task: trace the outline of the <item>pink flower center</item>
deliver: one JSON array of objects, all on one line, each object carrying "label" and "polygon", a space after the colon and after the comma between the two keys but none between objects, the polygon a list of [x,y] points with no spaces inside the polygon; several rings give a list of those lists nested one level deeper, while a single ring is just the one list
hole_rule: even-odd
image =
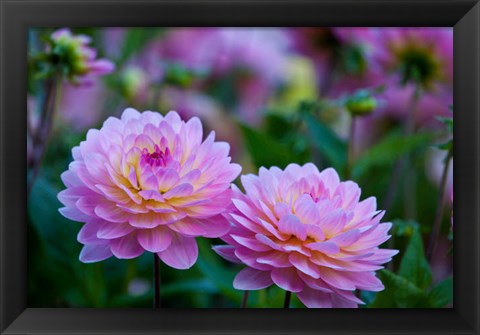
[{"label": "pink flower center", "polygon": [[147,164],[151,166],[162,166],[162,167],[166,166],[167,161],[170,156],[170,151],[167,147],[165,151],[162,151],[158,145],[154,146],[155,151],[151,153],[150,153],[148,149],[146,148],[143,149],[142,152],[141,162]]}]

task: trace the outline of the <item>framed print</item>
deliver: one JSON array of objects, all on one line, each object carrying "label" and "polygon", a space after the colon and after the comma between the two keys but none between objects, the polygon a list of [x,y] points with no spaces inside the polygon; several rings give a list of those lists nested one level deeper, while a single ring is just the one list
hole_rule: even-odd
[{"label": "framed print", "polygon": [[368,333],[478,333],[479,273],[478,176],[480,64],[480,6],[477,1],[245,1],[17,1],[1,0],[1,130],[0,201],[1,299],[0,327],[2,334],[85,333]]}]

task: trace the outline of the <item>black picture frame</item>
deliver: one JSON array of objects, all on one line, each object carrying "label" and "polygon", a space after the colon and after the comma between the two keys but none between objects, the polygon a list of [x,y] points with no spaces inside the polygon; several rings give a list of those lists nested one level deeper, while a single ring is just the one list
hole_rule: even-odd
[{"label": "black picture frame", "polygon": [[[480,135],[480,2],[472,0],[400,0],[274,1],[262,0],[248,1],[180,0],[172,1],[120,0],[114,1],[0,0],[1,51],[0,74],[0,261],[0,331],[4,334],[191,334],[217,333],[222,334],[305,334],[309,333],[334,334],[479,334],[480,256],[480,165],[479,161]],[[185,309],[37,309],[27,308],[26,151],[26,130],[27,28],[36,27],[122,26],[409,26],[454,26],[454,69],[455,141],[454,160],[455,200],[454,307],[450,309],[367,309],[355,310],[207,309],[203,310]]]}]

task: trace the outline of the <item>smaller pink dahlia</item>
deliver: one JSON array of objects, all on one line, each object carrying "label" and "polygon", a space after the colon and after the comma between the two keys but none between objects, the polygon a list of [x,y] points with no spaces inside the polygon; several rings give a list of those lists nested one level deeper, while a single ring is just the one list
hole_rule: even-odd
[{"label": "smaller pink dahlia", "polygon": [[375,274],[398,250],[380,249],[380,245],[391,237],[387,234],[392,223],[379,223],[385,212],[378,211],[374,196],[359,202],[361,191],[357,184],[351,181],[340,182],[338,174],[331,168],[319,172],[315,165],[309,163],[302,166],[290,164],[283,171],[276,167],[260,169],[259,176],[251,175],[241,176],[246,195],[233,185],[232,201],[237,210],[229,214],[233,226],[228,234],[221,238],[229,244],[213,247],[216,252],[227,260],[247,265],[234,279],[234,288],[241,290],[258,290],[274,284],[285,290],[296,293],[299,299],[308,307],[336,307],[353,308],[363,302],[354,295],[354,290],[380,291],[385,288]]},{"label": "smaller pink dahlia", "polygon": [[156,112],[139,112],[133,109],[126,109],[120,119],[111,117],[106,120],[100,130],[90,129],[85,140],[72,150],[74,160],[61,177],[67,189],[58,194],[58,198],[66,206],[59,211],[69,219],[85,223],[78,234],[78,241],[84,245],[80,255],[80,260],[87,263],[100,261],[113,256],[124,259],[139,257],[144,251],[156,253],[165,264],[178,269],[190,268],[196,261],[199,251],[194,237],[201,236],[212,238],[224,235],[231,228],[223,215],[231,203],[230,183],[240,174],[241,166],[230,163],[228,143],[214,141],[215,133],[211,132],[207,139],[202,142],[202,123],[195,117],[186,122],[182,121],[177,113],[173,111],[164,116]]},{"label": "smaller pink dahlia", "polygon": [[77,84],[86,85],[91,85],[93,76],[99,76],[111,73],[115,69],[115,65],[110,61],[106,59],[97,59],[97,50],[89,46],[91,39],[88,35],[76,35],[66,28],[61,28],[52,33],[50,37],[51,41],[50,52],[54,57],[54,63],[59,63],[62,67],[62,71],[67,75],[68,79]]}]

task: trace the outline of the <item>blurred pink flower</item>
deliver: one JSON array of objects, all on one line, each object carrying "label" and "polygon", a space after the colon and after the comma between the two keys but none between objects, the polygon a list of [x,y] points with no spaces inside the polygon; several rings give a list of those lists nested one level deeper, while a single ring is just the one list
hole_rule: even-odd
[{"label": "blurred pink flower", "polygon": [[193,118],[186,122],[182,121],[176,112],[169,112],[165,117],[155,112],[139,112],[133,109],[126,109],[120,119],[109,117],[100,130],[92,129],[87,134],[87,139],[72,150],[74,160],[61,177],[67,189],[58,194],[58,198],[66,206],[59,211],[69,219],[86,223],[78,233],[78,241],[84,245],[80,255],[81,262],[97,262],[113,256],[124,259],[139,257],[145,250],[156,253],[165,264],[178,269],[190,268],[196,261],[198,254],[198,247],[195,240],[195,236],[218,237],[229,231],[229,222],[222,216],[231,202],[230,182],[237,177],[241,169],[239,165],[230,163],[229,146],[226,142],[214,142],[214,131],[202,143],[202,125],[198,118]]},{"label": "blurred pink flower", "polygon": [[286,34],[281,30],[273,28],[264,29],[246,28],[182,28],[169,30],[163,38],[156,41],[149,46],[145,62],[147,67],[165,68],[173,64],[179,64],[199,74],[201,79],[196,84],[206,91],[205,86],[211,87],[215,85],[225,87],[224,79],[231,80],[234,87],[235,99],[234,106],[227,106],[245,121],[252,123],[258,121],[260,117],[259,112],[280,84],[289,79],[286,72],[288,40]]},{"label": "blurred pink flower", "polygon": [[63,28],[55,31],[51,36],[52,44],[50,51],[58,58],[60,62],[64,62],[63,66],[68,69],[67,78],[77,84],[86,85],[91,84],[91,77],[104,75],[112,72],[115,67],[111,61],[104,59],[97,59],[97,54],[96,50],[88,45],[91,43],[91,37],[84,35],[74,35],[68,28]]},{"label": "blurred pink flower", "polygon": [[372,49],[372,62],[378,67],[376,70],[386,75],[386,89],[384,95],[388,103],[380,112],[385,115],[392,116],[399,119],[409,119],[413,96],[417,87],[421,88],[421,93],[417,105],[418,114],[416,124],[423,124],[438,125],[434,117],[452,115],[447,106],[452,105],[453,97],[453,28],[420,28],[375,28],[376,41]]},{"label": "blurred pink flower", "polygon": [[363,302],[354,295],[354,290],[380,291],[385,288],[375,274],[398,250],[380,249],[379,245],[388,240],[391,223],[380,223],[384,213],[376,209],[376,199],[372,197],[360,202],[360,188],[352,181],[340,182],[338,174],[332,168],[319,172],[315,165],[309,163],[302,166],[290,164],[283,171],[276,167],[260,169],[259,176],[253,175],[241,176],[246,195],[234,186],[232,201],[237,210],[229,214],[234,225],[228,234],[221,238],[229,244],[214,247],[215,251],[227,260],[248,265],[234,278],[234,288],[244,290],[257,290],[275,284],[285,290],[297,293],[298,298],[308,307],[355,307]]},{"label": "blurred pink flower", "polygon": [[102,110],[107,92],[104,84],[97,78],[91,78],[89,85],[77,86],[66,82],[63,84],[61,97],[58,111],[58,115],[61,120],[75,130],[80,131],[91,127],[97,124],[100,120],[102,116]]}]

